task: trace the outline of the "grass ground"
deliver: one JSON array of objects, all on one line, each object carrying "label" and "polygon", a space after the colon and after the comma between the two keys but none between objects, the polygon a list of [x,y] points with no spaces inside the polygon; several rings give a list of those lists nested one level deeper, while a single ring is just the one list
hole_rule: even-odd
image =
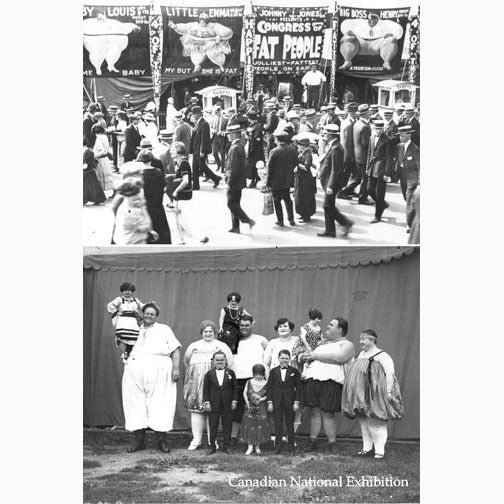
[{"label": "grass ground", "polygon": [[[262,455],[244,456],[245,446],[240,444],[231,455],[219,453],[208,457],[205,450],[187,451],[184,446],[172,449],[172,454],[163,454],[150,448],[133,454],[126,453],[127,444],[104,444],[84,441],[84,503],[191,503],[198,502],[221,503],[235,502],[252,503],[278,503],[291,502],[344,503],[420,502],[419,467],[419,443],[388,443],[386,457],[382,460],[356,457],[356,453],[360,448],[360,442],[350,440],[338,441],[337,455],[325,453],[324,441],[320,442],[320,452],[304,454],[301,449],[298,455],[291,457],[273,454],[271,444],[266,444]],[[269,486],[253,487],[236,486],[241,480],[264,481],[265,477],[278,482],[286,479],[286,486]],[[341,483],[341,486],[299,486],[291,483],[291,476],[296,480],[307,481],[311,478]],[[398,487],[384,486],[387,476],[395,481],[404,480]],[[357,486],[350,484],[356,480],[362,485]]]}]

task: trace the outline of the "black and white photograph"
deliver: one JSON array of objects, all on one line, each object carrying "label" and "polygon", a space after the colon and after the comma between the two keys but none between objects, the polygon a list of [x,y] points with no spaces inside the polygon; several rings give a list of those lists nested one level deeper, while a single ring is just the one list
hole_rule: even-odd
[{"label": "black and white photograph", "polygon": [[97,0],[83,5],[84,34],[83,101],[83,246],[95,247],[133,245],[168,245],[187,248],[222,247],[407,245],[420,243],[420,5],[392,0],[378,8],[371,1],[345,2],[318,0],[308,8],[297,0],[276,5],[266,0],[216,0],[208,5],[200,2],[118,2]]},{"label": "black and white photograph", "polygon": [[[83,499],[85,503],[260,502],[420,502],[420,10],[419,3],[317,0],[308,6],[297,0],[274,3],[268,0],[155,1],[95,0],[84,4],[82,253],[83,257]],[[142,39],[119,33],[119,24],[131,26],[143,12]],[[138,73],[148,54],[149,70]]]},{"label": "black and white photograph", "polygon": [[419,248],[413,247],[327,247],[312,249],[294,247],[287,249],[259,249],[181,252],[115,253],[115,249],[84,256],[84,502],[419,502],[420,490]]}]

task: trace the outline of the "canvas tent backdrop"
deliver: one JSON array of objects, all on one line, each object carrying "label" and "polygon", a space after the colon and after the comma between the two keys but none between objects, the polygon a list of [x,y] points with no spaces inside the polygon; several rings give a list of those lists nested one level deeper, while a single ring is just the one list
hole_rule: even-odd
[{"label": "canvas tent backdrop", "polygon": [[[379,337],[379,346],[392,356],[403,395],[406,413],[402,420],[390,423],[390,437],[397,439],[419,439],[419,250],[414,248],[374,247],[325,247],[312,250],[304,248],[229,250],[160,253],[88,255],[84,257],[84,334],[83,342],[84,364],[84,424],[88,426],[124,426],[121,396],[121,384],[123,368],[106,304],[118,295],[120,283],[131,280],[137,287],[135,295],[143,301],[155,300],[161,308],[159,322],[168,324],[182,343],[182,354],[190,343],[199,339],[199,325],[205,318],[218,322],[219,314],[229,292],[238,291],[242,296],[242,304],[257,320],[253,331],[270,339],[278,336],[272,327],[278,318],[287,317],[297,325],[293,334],[298,335],[300,326],[308,320],[307,310],[316,307],[322,311],[324,329],[332,317],[340,315],[349,319],[349,338],[359,351],[359,334],[363,329],[374,329]],[[190,429],[189,413],[184,406],[182,389],[184,370],[182,365],[182,378],[178,385],[174,429]],[[360,436],[358,422],[345,419],[339,422],[338,435]],[[309,415],[305,414],[300,432],[307,433]]]}]

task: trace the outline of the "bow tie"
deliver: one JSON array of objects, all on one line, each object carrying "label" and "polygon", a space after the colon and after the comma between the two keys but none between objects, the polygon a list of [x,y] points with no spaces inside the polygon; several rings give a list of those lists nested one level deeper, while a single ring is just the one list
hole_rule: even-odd
[{"label": "bow tie", "polygon": [[287,369],[287,366],[281,366],[281,369]]}]

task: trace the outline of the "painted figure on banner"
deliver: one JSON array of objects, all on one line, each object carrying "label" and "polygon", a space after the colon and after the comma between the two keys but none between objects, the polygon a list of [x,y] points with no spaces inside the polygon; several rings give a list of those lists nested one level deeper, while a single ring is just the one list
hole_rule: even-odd
[{"label": "painted figure on banner", "polygon": [[186,23],[174,23],[170,20],[168,26],[179,34],[183,48],[183,55],[190,57],[194,67],[193,72],[199,72],[202,68],[202,64],[207,57],[210,61],[218,66],[223,72],[226,55],[231,53],[231,48],[228,41],[233,35],[233,30],[219,23],[209,21],[209,16],[205,13],[201,13],[197,21]]},{"label": "painted figure on banner", "polygon": [[383,60],[383,68],[386,70],[392,70],[391,61],[397,53],[399,49],[398,41],[402,38],[404,31],[400,24],[391,20],[381,20],[377,14],[370,13],[367,19],[345,19],[341,25],[341,31],[343,35],[340,42],[340,53],[344,58],[344,62],[339,69],[349,69],[352,65],[353,58],[358,55],[379,55]]},{"label": "painted figure on banner", "polygon": [[97,16],[83,20],[83,41],[84,47],[89,53],[89,59],[95,70],[97,76],[102,75],[101,65],[105,62],[107,63],[107,70],[110,72],[119,72],[115,65],[120,58],[123,51],[127,48],[129,41],[128,35],[133,32],[140,30],[140,27],[133,23],[122,22],[114,19],[109,19],[104,12],[99,12]]}]

